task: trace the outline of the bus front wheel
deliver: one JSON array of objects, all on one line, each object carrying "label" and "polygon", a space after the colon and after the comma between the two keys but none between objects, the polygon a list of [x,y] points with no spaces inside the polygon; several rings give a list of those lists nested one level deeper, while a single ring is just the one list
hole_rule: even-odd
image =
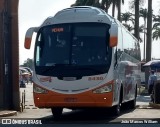
[{"label": "bus front wheel", "polygon": [[123,97],[123,88],[121,84],[120,95],[118,104],[111,108],[113,108],[113,115],[117,115],[116,116],[120,115],[121,110],[121,106]]},{"label": "bus front wheel", "polygon": [[120,114],[121,108],[121,104],[119,102],[119,104],[112,107],[112,111],[113,115],[118,116]]},{"label": "bus front wheel", "polygon": [[51,108],[54,119],[59,119],[61,117],[63,110],[63,108],[59,107],[53,107],[55,108]]},{"label": "bus front wheel", "polygon": [[131,102],[130,100],[129,106],[130,104],[130,109],[135,109],[136,108],[136,104],[137,92],[137,88],[136,86],[135,93],[135,97]]}]

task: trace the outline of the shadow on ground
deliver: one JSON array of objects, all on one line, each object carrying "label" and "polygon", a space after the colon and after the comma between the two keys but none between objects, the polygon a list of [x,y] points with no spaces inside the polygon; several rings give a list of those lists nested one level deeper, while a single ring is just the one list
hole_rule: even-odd
[{"label": "shadow on ground", "polygon": [[[52,124],[83,124],[81,123],[90,124],[102,124],[111,123],[117,119],[117,116],[115,116],[113,115],[111,110],[109,109],[99,110],[101,109],[91,109],[89,110],[75,110],[70,112],[64,113],[63,113],[62,117],[58,120],[54,120],[54,117],[52,115],[50,116],[45,117],[41,118],[41,119],[43,123]],[[121,113],[118,117],[124,114],[132,111],[134,110],[127,109],[123,109],[123,107]]]}]

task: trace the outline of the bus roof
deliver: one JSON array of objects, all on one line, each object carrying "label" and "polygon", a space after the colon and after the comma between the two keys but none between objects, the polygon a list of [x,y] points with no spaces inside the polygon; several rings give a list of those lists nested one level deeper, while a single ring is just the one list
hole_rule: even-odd
[{"label": "bus roof", "polygon": [[40,27],[42,27],[47,25],[58,24],[64,23],[83,22],[97,22],[106,23],[110,25],[114,22],[114,23],[118,24],[117,23],[113,17],[112,17],[104,11],[102,9],[94,7],[88,6],[74,6],[76,7],[67,8],[60,11],[56,13],[56,15],[52,17],[48,17],[42,24]]}]

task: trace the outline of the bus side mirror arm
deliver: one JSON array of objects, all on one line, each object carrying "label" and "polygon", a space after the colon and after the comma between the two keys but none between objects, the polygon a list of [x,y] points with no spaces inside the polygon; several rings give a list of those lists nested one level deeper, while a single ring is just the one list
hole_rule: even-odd
[{"label": "bus side mirror arm", "polygon": [[25,39],[24,46],[26,49],[30,49],[32,38],[33,33],[36,32],[37,32],[37,27],[33,27],[29,28],[26,32]]}]

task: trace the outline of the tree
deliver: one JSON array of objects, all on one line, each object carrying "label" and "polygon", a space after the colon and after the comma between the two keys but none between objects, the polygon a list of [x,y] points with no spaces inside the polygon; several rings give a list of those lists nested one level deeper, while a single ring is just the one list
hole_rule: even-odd
[{"label": "tree", "polygon": [[123,4],[124,4],[124,0],[117,0],[117,4],[118,12],[118,19],[121,23],[121,1],[122,3]]},{"label": "tree", "polygon": [[[133,10],[134,10],[135,14],[135,22],[134,31],[134,35],[138,40],[139,41],[140,36],[139,35],[139,8],[140,4],[143,0],[138,1],[140,0],[133,0],[129,2],[130,4],[130,9]],[[139,43],[138,43],[138,47],[140,47]],[[141,58],[140,57],[140,59],[141,59]]]},{"label": "tree", "polygon": [[[132,16],[134,15],[132,13],[128,12],[124,13],[121,14],[121,19],[123,24],[126,28],[127,30],[131,32],[132,31],[134,30],[133,26],[128,23],[128,21],[131,21],[134,25],[134,18]],[[124,22],[126,23],[123,23]]]},{"label": "tree", "polygon": [[135,32],[134,30],[135,34],[135,36],[139,41],[139,0],[134,0],[135,6]]},{"label": "tree", "polygon": [[101,5],[101,9],[102,9],[106,11],[107,14],[108,12],[108,10],[111,4],[111,0],[102,0]]},{"label": "tree", "polygon": [[153,38],[152,36],[153,40],[156,39],[156,40],[160,39],[160,28],[158,26],[155,30],[154,28],[155,31],[153,33]]},{"label": "tree", "polygon": [[101,0],[101,3],[100,0],[76,0],[76,2],[70,6],[93,6],[98,7],[104,10],[108,13],[108,10],[111,4],[111,0]]},{"label": "tree", "polygon": [[143,6],[144,4],[144,0],[133,0],[129,1],[129,8],[132,10],[134,10],[135,16],[135,24],[134,31],[134,35],[139,41],[139,7]]},{"label": "tree", "polygon": [[[143,26],[145,25],[141,25],[140,27],[139,25],[139,33],[143,33],[144,35],[144,29],[145,29],[147,29]],[[142,38],[140,37],[139,36],[139,41],[142,42],[143,42]],[[145,34],[146,34],[146,30],[145,30]]]},{"label": "tree", "polygon": [[[148,0],[148,8],[147,23],[147,37],[146,50],[146,54],[147,58],[146,56],[146,62],[147,62],[151,60],[151,52],[152,44],[151,46],[152,38],[152,0]],[[146,90],[148,88],[147,81],[147,80],[149,77],[149,69],[145,69],[145,73],[146,85]]]},{"label": "tree", "polygon": [[155,16],[154,14],[153,18],[153,22],[155,22],[153,26],[153,29],[155,29],[160,26],[160,15]]},{"label": "tree", "polygon": [[76,6],[93,6],[98,7],[104,10],[108,13],[108,10],[111,4],[113,5],[112,8],[112,15],[114,18],[115,6],[116,6],[118,10],[118,20],[121,21],[121,3],[125,4],[124,3],[124,0],[76,0],[76,2],[70,6],[73,6],[71,7]]},{"label": "tree", "polygon": [[100,7],[100,5],[99,0],[76,0],[76,2],[70,6],[91,6]]},{"label": "tree", "polygon": [[[133,10],[134,10],[135,14],[135,21],[134,32],[134,36],[139,40],[140,40],[139,29],[139,16],[140,18],[139,13],[139,7],[143,5],[144,4],[144,0],[133,0],[129,2],[130,6],[130,9]],[[140,47],[139,43],[138,42],[138,47]]]},{"label": "tree", "polygon": [[153,22],[155,22],[153,26],[153,38],[152,36],[153,40],[155,39],[158,40],[160,37],[160,15],[156,15],[158,16],[153,16]]},{"label": "tree", "polygon": [[24,61],[23,65],[20,66],[24,67],[30,67],[28,68],[33,69],[33,60],[29,58],[25,61]]},{"label": "tree", "polygon": [[115,8],[116,6],[118,10],[118,19],[121,23],[121,3],[124,4],[124,0],[113,0],[111,1],[112,5],[112,15],[114,18]]},{"label": "tree", "polygon": [[151,59],[151,49],[152,35],[152,0],[148,0],[148,8],[147,23],[147,43],[146,47],[147,45],[146,50],[147,48],[146,56],[147,54],[146,62],[150,61]]},{"label": "tree", "polygon": [[76,0],[76,2],[70,6],[84,6],[86,4],[87,0]]},{"label": "tree", "polygon": [[112,2],[112,17],[114,17],[115,13],[116,0],[112,0],[111,4]]},{"label": "tree", "polygon": [[145,60],[146,59],[145,56],[146,49],[145,51],[146,47],[145,45],[146,43],[146,28],[147,16],[148,12],[146,8],[145,9],[141,8],[140,11],[140,17],[143,17],[144,21],[144,26],[143,30],[144,36],[144,51],[143,56],[144,54],[143,59]]},{"label": "tree", "polygon": [[129,20],[130,21],[134,24],[134,18],[132,16],[134,15],[132,13],[128,12],[124,13],[122,13],[121,16],[122,23],[124,21],[126,24]]}]

